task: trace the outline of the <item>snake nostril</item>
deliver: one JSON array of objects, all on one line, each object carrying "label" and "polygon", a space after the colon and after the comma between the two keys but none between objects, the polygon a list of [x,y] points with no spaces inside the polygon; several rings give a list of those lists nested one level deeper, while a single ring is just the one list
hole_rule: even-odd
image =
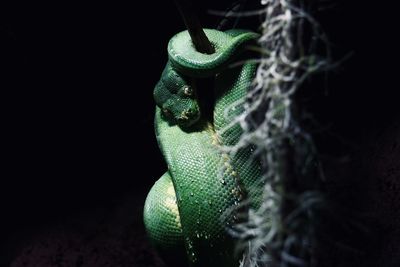
[{"label": "snake nostril", "polygon": [[162,110],[162,111],[165,116],[170,117],[171,117],[172,114],[171,111],[165,108]]}]

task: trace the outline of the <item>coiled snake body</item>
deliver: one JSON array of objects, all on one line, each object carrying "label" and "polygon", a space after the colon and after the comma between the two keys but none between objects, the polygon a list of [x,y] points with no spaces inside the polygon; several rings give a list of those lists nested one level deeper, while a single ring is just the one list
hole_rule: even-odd
[{"label": "coiled snake body", "polygon": [[[236,144],[241,133],[240,125],[230,125],[234,117],[243,111],[243,103],[247,89],[255,74],[256,68],[254,63],[239,64],[235,67],[231,66],[234,60],[243,59],[244,47],[259,36],[254,33],[241,30],[221,31],[205,29],[205,33],[217,51],[211,55],[198,53],[193,46],[189,34],[185,31],[177,34],[170,41],[168,47],[169,61],[154,91],[154,96],[156,103],[155,129],[159,146],[168,165],[168,170],[154,185],[147,197],[144,210],[144,222],[150,239],[157,248],[164,259],[174,265],[187,262],[192,266],[238,266],[238,256],[235,250],[233,237],[227,232],[237,220],[234,210],[243,199],[256,200],[261,194],[256,184],[260,182],[260,169],[257,163],[249,160],[252,153],[252,148],[239,150],[233,157],[224,153],[221,147]],[[200,86],[205,77],[213,79],[214,88],[205,88]],[[213,95],[214,101],[211,105],[204,105],[204,95]],[[207,90],[212,94],[205,94]]]}]

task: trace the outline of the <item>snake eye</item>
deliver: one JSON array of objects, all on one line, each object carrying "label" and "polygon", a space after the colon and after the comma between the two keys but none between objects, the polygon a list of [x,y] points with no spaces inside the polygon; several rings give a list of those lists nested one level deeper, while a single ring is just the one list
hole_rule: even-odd
[{"label": "snake eye", "polygon": [[193,93],[193,91],[191,87],[187,86],[186,85],[183,89],[183,93],[187,96],[191,96]]}]

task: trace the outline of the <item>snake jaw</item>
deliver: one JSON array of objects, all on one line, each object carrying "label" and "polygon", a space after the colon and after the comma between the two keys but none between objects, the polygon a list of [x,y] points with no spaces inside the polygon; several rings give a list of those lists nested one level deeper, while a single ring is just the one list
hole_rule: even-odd
[{"label": "snake jaw", "polygon": [[165,104],[161,107],[162,115],[163,119],[169,122],[169,123],[176,124],[183,128],[187,128],[195,124],[200,118],[200,111],[198,106],[196,102],[194,102],[189,105],[189,107],[186,106],[183,110],[176,104],[171,106],[172,105]]},{"label": "snake jaw", "polygon": [[200,116],[200,112],[197,110],[191,109],[187,109],[183,111],[182,111],[180,115],[176,119],[179,126],[184,127],[189,127],[196,123],[199,120]]}]

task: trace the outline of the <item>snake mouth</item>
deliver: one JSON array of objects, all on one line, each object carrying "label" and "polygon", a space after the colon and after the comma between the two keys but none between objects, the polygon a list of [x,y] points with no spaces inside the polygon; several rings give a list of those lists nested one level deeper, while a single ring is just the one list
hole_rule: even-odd
[{"label": "snake mouth", "polygon": [[200,112],[198,111],[188,109],[188,110],[183,111],[176,119],[178,125],[182,127],[189,127],[195,124],[200,118]]}]

